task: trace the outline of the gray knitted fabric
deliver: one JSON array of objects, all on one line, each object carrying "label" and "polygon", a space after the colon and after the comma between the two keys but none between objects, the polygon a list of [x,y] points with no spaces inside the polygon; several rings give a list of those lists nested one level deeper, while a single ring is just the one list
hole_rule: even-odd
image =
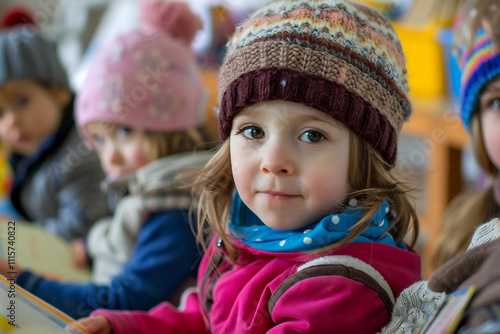
[{"label": "gray knitted fabric", "polygon": [[439,306],[446,299],[446,294],[434,292],[428,289],[427,285],[427,281],[419,281],[404,290],[397,299],[392,315],[390,323],[383,328],[379,334],[416,334],[426,322],[432,316]]},{"label": "gray knitted fabric", "polygon": [[500,236],[500,219],[494,218],[489,221],[478,226],[474,232],[473,236],[467,250],[469,250],[477,246],[496,239]]},{"label": "gray knitted fabric", "polygon": [[45,84],[57,84],[68,88],[68,81],[66,73],[58,57],[54,47],[42,38],[36,28],[30,25],[20,25],[9,29],[0,30],[0,86],[7,80],[22,79],[33,79]]},{"label": "gray knitted fabric", "polygon": [[[446,292],[434,292],[428,289],[428,281],[420,281],[415,283],[403,291],[397,299],[390,323],[381,330],[380,334],[415,334],[419,331],[436,311],[441,303],[446,299]],[[470,244],[468,250],[496,239],[500,236],[500,220],[495,218],[477,227],[475,231]]]}]

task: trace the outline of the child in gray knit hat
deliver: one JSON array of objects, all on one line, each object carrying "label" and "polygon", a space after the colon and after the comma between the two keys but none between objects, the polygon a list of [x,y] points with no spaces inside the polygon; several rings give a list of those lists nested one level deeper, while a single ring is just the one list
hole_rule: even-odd
[{"label": "child in gray knit hat", "polygon": [[67,76],[52,46],[42,38],[36,29],[30,25],[19,25],[11,28],[0,30],[0,138],[2,145],[8,152],[14,180],[9,199],[5,199],[0,214],[7,217],[30,221],[50,232],[69,240],[86,235],[91,224],[100,218],[109,214],[105,194],[99,189],[99,183],[104,177],[98,158],[86,145],[79,136],[73,120],[73,95],[68,85]]}]

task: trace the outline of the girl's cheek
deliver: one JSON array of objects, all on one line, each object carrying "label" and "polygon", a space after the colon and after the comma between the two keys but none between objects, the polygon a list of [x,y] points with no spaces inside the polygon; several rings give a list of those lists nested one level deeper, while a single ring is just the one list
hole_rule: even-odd
[{"label": "girl's cheek", "polygon": [[491,160],[495,165],[495,166],[500,167],[500,143],[491,141],[487,144],[487,150]]},{"label": "girl's cheek", "polygon": [[489,112],[487,112],[482,115],[482,121],[483,133],[486,150],[491,161],[498,167],[500,167],[500,119],[499,115]]},{"label": "girl's cheek", "polygon": [[146,153],[148,152],[138,151],[137,151],[132,158],[133,160],[134,165],[138,168],[143,166],[154,160],[151,156]]},{"label": "girl's cheek", "polygon": [[132,144],[130,150],[132,154],[128,156],[135,168],[139,168],[150,163],[158,158],[150,142],[144,138],[137,138]]}]

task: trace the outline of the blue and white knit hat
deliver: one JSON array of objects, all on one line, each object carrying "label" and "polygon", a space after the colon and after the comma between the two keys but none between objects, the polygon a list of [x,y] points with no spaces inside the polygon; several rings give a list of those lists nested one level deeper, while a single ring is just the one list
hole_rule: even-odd
[{"label": "blue and white knit hat", "polygon": [[399,39],[391,24],[378,11],[349,0],[322,0],[292,1],[282,0],[273,2],[257,11],[239,26],[227,45],[227,56],[220,70],[219,89],[219,134],[223,140],[229,136],[233,117],[245,107],[266,100],[282,100],[299,103],[318,109],[342,122],[349,128],[372,144],[375,148],[390,165],[395,164],[397,149],[397,139],[403,123],[411,115],[411,105],[407,95],[407,84],[405,59]]}]

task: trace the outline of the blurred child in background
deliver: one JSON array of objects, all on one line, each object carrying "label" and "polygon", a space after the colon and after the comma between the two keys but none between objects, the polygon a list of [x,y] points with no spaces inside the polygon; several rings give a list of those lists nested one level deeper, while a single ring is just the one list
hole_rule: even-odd
[{"label": "blurred child in background", "polygon": [[73,95],[68,85],[67,76],[52,46],[42,38],[33,25],[20,24],[9,28],[0,29],[0,138],[3,148],[10,152],[10,162],[14,180],[9,199],[4,201],[0,213],[5,219],[12,218],[30,221],[50,232],[69,240],[84,236],[93,222],[109,214],[106,198],[98,186],[104,175],[97,156],[84,142],[79,135],[75,125],[73,111]]},{"label": "blurred child in background", "polygon": [[462,70],[461,91],[461,115],[465,126],[470,134],[472,145],[477,161],[487,176],[491,179],[491,183],[482,191],[475,193],[464,193],[457,196],[449,205],[444,215],[441,234],[436,244],[433,266],[436,268],[457,254],[465,251],[476,227],[494,217],[500,216],[500,178],[499,174],[500,160],[500,29],[500,3],[496,0],[473,0],[466,3],[457,17],[454,24],[454,31],[453,52]]},{"label": "blurred child in background", "polygon": [[192,199],[190,189],[179,189],[176,175],[193,167],[202,167],[213,154],[193,151],[203,148],[204,139],[202,130],[205,109],[204,92],[194,54],[189,45],[201,23],[184,2],[149,1],[141,3],[144,28],[120,36],[98,53],[90,69],[85,82],[77,97],[76,116],[78,127],[97,152],[107,177],[103,185],[110,194],[110,202],[115,203],[113,215],[97,222],[91,229],[85,242],[75,240],[72,244],[76,262],[82,264],[92,260],[92,282],[81,284],[48,280],[26,270],[16,275],[18,284],[73,317],[83,317],[97,308],[146,310],[164,300],[177,304],[181,293],[189,284],[195,284],[195,276],[200,256],[193,231],[189,223],[189,209]]},{"label": "blurred child in background", "polygon": [[403,238],[413,226],[415,240],[419,225],[415,210],[408,197],[406,187],[397,180],[391,170],[396,161],[398,133],[412,110],[407,94],[405,59],[399,39],[388,21],[376,11],[354,2],[339,0],[310,0],[306,1],[275,1],[257,11],[238,28],[228,44],[228,53],[220,71],[219,92],[219,133],[224,142],[217,153],[201,171],[196,183],[200,198],[198,204],[198,237],[202,242],[211,231],[209,247],[199,269],[197,290],[185,293],[186,303],[179,309],[168,303],[162,303],[147,313],[98,310],[91,317],[80,321],[93,333],[335,333],[376,333],[389,321],[394,301],[403,289],[420,279],[420,256],[406,247]]}]

